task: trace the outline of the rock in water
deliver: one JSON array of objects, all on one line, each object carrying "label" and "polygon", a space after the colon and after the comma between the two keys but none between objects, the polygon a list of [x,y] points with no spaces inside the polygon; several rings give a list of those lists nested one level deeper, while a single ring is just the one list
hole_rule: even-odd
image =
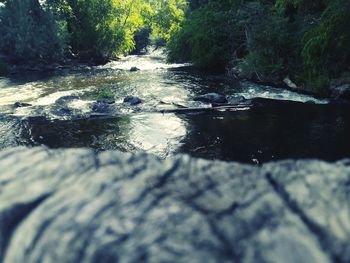
[{"label": "rock in water", "polygon": [[103,99],[99,99],[95,102],[100,103],[109,104],[113,104],[115,103],[115,99],[113,98],[101,98]]},{"label": "rock in water", "polygon": [[65,96],[58,98],[55,102],[56,105],[62,105],[66,106],[69,103],[75,100],[79,100],[81,98],[78,96],[70,95],[66,95],[68,96]]},{"label": "rock in water", "polygon": [[142,103],[142,100],[140,98],[132,96],[128,96],[124,98],[123,102],[125,103],[129,103],[131,105],[137,105]]},{"label": "rock in water", "polygon": [[130,72],[135,72],[140,71],[140,69],[136,67],[131,67],[130,70]]},{"label": "rock in water", "polygon": [[349,78],[345,78],[335,79],[331,80],[330,85],[330,91],[332,98],[337,99],[343,100],[350,101],[350,78],[348,77]]},{"label": "rock in water", "polygon": [[350,101],[350,84],[342,84],[344,85],[336,86],[332,87],[331,91],[332,93],[332,97],[336,99],[343,99],[349,101]]},{"label": "rock in water", "polygon": [[110,113],[111,109],[111,104],[103,102],[97,101],[92,104],[91,109],[93,112],[102,113]]},{"label": "rock in water", "polygon": [[32,104],[20,102],[15,102],[13,105],[14,108],[27,107],[33,106],[32,105]]},{"label": "rock in water", "polygon": [[198,101],[208,103],[227,103],[227,101],[226,96],[215,93],[209,93],[202,95],[198,96],[193,99],[194,101]]},{"label": "rock in water", "polygon": [[141,153],[134,155],[110,151],[99,153],[86,149],[52,150],[44,148],[14,148],[3,150],[0,154],[0,262],[7,263],[28,262],[32,263],[49,262],[71,263],[76,262],[275,262],[299,263],[350,262],[350,211],[349,200],[350,160],[332,164],[319,161],[285,161],[266,164],[261,167],[196,159],[184,155],[161,161],[153,156]]},{"label": "rock in water", "polygon": [[234,97],[230,97],[228,100],[228,103],[232,104],[236,104],[245,103],[247,101],[245,97],[243,96],[232,96]]},{"label": "rock in water", "polygon": [[283,83],[288,87],[293,90],[297,90],[298,88],[298,86],[288,77],[287,77],[283,79]]}]

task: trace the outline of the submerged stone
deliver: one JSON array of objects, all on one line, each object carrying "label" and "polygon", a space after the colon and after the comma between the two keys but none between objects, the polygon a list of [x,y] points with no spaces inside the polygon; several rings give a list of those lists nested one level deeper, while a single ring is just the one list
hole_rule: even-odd
[{"label": "submerged stone", "polygon": [[98,103],[113,104],[115,103],[115,99],[111,98],[105,98],[101,99],[98,99],[97,102]]},{"label": "submerged stone", "polygon": [[55,103],[56,104],[63,104],[65,105],[70,102],[75,100],[79,100],[80,98],[79,96],[69,95],[65,96],[63,96],[56,100]]},{"label": "submerged stone", "polygon": [[33,105],[29,103],[19,102],[15,102],[13,106],[15,108],[25,107],[29,107]]},{"label": "submerged stone", "polygon": [[243,103],[247,101],[245,97],[243,96],[232,96],[234,97],[230,97],[228,100],[228,103],[231,104],[238,104]]},{"label": "submerged stone", "polygon": [[130,70],[130,72],[135,72],[140,71],[140,69],[136,67],[131,67]]},{"label": "submerged stone", "polygon": [[226,96],[215,93],[209,93],[202,95],[198,96],[193,99],[194,101],[198,101],[206,103],[227,103],[227,99]]},{"label": "submerged stone", "polygon": [[349,101],[350,101],[350,82],[349,84],[345,84],[338,86],[333,86],[331,89],[332,94],[333,98],[339,99],[343,99]]},{"label": "submerged stone", "polygon": [[99,101],[98,101],[94,103],[93,103],[91,108],[92,112],[103,113],[109,113],[111,110],[111,104]]},{"label": "submerged stone", "polygon": [[133,96],[128,96],[124,98],[123,102],[125,103],[129,103],[131,105],[137,105],[142,103],[142,100],[140,98]]}]

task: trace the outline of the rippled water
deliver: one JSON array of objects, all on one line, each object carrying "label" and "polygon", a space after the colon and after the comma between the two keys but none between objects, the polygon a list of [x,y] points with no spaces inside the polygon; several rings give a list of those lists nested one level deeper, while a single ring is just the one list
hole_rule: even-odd
[{"label": "rippled water", "polygon": [[[74,70],[64,70],[50,74],[27,74],[0,79],[0,147],[20,145],[46,145],[50,147],[91,147],[97,150],[116,149],[123,151],[146,151],[164,158],[175,153],[187,153],[196,156],[213,159],[234,160],[255,163],[284,158],[322,158],[328,160],[343,158],[350,155],[350,144],[347,137],[350,131],[350,122],[348,106],[336,105],[328,105],[327,102],[281,89],[256,85],[246,81],[231,81],[219,76],[208,76],[197,72],[187,65],[167,64],[160,50],[144,56],[130,56],[104,66]],[[277,103],[264,102],[262,107],[239,111],[192,114],[168,114],[156,113],[157,110],[176,107],[170,103],[179,104],[190,107],[209,107],[193,100],[194,96],[214,91],[232,97],[240,95],[248,99],[258,97],[274,99]],[[107,118],[90,117],[92,106],[98,95],[106,91],[114,95],[118,111]],[[137,96],[144,102],[138,106],[125,106],[122,99],[128,95]],[[63,109],[56,106],[55,100],[68,95],[79,96],[79,99],[70,101]],[[17,101],[29,103],[34,106],[17,108],[11,106]],[[137,66],[141,71],[130,72],[129,68]]]}]

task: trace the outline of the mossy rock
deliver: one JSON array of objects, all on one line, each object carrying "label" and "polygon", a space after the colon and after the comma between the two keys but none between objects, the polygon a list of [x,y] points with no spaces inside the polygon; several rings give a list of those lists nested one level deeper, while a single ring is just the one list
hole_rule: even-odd
[{"label": "mossy rock", "polygon": [[104,91],[100,93],[99,93],[96,98],[97,102],[101,102],[109,104],[113,104],[115,102],[114,95],[112,92],[108,91]]}]

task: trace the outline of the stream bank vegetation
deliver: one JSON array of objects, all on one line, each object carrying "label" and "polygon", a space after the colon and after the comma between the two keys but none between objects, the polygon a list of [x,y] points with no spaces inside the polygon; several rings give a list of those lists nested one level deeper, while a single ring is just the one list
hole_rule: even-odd
[{"label": "stream bank vegetation", "polygon": [[102,64],[121,55],[143,52],[150,43],[167,46],[169,62],[192,62],[195,66],[208,71],[224,72],[233,76],[252,79],[261,82],[280,84],[285,80],[290,84],[320,95],[326,95],[331,81],[338,79],[350,79],[350,0],[183,0],[0,0],[0,74],[6,74],[9,64],[38,63],[46,64],[74,59]]},{"label": "stream bank vegetation", "polygon": [[350,68],[350,1],[346,0],[246,0],[191,0],[184,20],[178,31],[174,32],[168,44],[170,61],[191,61],[197,66],[206,70],[225,71],[230,74],[263,82],[274,83],[280,83],[285,79],[291,79],[304,89],[320,95],[326,95],[331,80],[349,76]]},{"label": "stream bank vegetation", "polygon": [[172,31],[178,30],[179,25],[183,22],[186,5],[185,0],[43,0],[0,0],[0,51],[2,55],[6,55],[7,59],[11,64],[32,62],[37,63],[51,63],[64,60],[68,58],[76,58],[80,60],[94,60],[97,64],[102,63],[107,59],[141,50],[149,44],[149,39],[160,43],[159,39],[169,40]]}]

